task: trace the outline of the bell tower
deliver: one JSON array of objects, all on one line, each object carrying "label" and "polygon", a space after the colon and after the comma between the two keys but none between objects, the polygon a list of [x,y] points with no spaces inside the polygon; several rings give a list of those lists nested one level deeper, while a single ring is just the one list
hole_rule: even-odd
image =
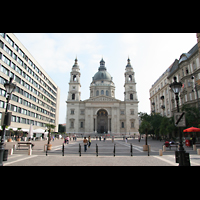
[{"label": "bell tower", "polygon": [[70,74],[69,90],[68,93],[68,102],[69,100],[72,101],[80,101],[81,99],[81,94],[80,90],[81,86],[80,81],[80,75],[81,77],[80,69],[79,67],[77,57],[75,60],[74,66],[73,64],[72,70]]},{"label": "bell tower", "polygon": [[136,88],[136,84],[134,74],[133,68],[130,63],[130,59],[128,57],[127,64],[125,70],[124,76],[125,74],[125,82],[124,86],[125,88],[124,97],[124,101],[138,101],[137,96]]}]

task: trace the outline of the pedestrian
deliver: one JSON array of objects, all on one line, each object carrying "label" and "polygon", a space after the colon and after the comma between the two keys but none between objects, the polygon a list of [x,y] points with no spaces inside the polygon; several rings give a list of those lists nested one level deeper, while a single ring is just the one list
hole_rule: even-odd
[{"label": "pedestrian", "polygon": [[192,139],[192,143],[194,146],[196,142],[196,138],[195,135],[193,135]]},{"label": "pedestrian", "polygon": [[127,144],[127,138],[126,136],[125,141]]},{"label": "pedestrian", "polygon": [[84,152],[88,151],[87,150],[87,145],[88,141],[85,136],[83,141],[84,145]]},{"label": "pedestrian", "polygon": [[139,143],[141,139],[141,138],[139,135],[138,140]]},{"label": "pedestrian", "polygon": [[90,148],[91,144],[91,137],[89,135],[88,140],[88,148]]},{"label": "pedestrian", "polygon": [[66,145],[67,139],[67,137],[66,136],[64,142]]},{"label": "pedestrian", "polygon": [[66,141],[67,139],[67,144],[69,144],[69,136],[67,136]]}]

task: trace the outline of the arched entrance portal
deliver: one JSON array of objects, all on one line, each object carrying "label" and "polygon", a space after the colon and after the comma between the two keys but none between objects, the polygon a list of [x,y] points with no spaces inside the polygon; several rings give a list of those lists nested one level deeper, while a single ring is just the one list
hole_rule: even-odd
[{"label": "arched entrance portal", "polygon": [[97,133],[108,133],[108,114],[106,110],[102,109],[98,111],[97,116]]}]

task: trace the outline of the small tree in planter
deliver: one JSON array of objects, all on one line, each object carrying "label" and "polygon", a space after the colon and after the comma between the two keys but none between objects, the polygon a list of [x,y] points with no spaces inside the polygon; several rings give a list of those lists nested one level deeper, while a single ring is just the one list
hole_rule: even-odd
[{"label": "small tree in planter", "polygon": [[47,149],[50,150],[51,150],[51,146],[53,145],[50,144],[51,138],[50,140],[51,134],[51,130],[55,128],[56,127],[52,124],[45,124],[45,125],[47,129],[46,131],[45,129],[45,132],[48,131],[48,138]]},{"label": "small tree in planter", "polygon": [[8,141],[9,142],[11,142],[12,141],[11,136],[12,132],[13,134],[14,132],[12,128],[9,129],[10,135]]},{"label": "small tree in planter", "polygon": [[17,131],[16,132],[18,136],[17,141],[20,141],[20,137],[22,137],[23,133],[24,132],[20,130],[23,128],[17,128]]},{"label": "small tree in planter", "polygon": [[147,151],[148,147],[147,149],[148,144],[147,143],[147,139],[148,133],[152,128],[151,124],[147,121],[145,120],[144,119],[140,125],[139,130],[140,133],[145,133],[146,135],[145,141],[145,145],[143,145],[143,151]]}]

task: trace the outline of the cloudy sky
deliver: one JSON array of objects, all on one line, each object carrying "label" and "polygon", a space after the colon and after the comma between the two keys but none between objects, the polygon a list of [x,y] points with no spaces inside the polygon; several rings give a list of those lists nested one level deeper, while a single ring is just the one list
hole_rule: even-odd
[{"label": "cloudy sky", "polygon": [[90,84],[94,75],[98,70],[100,60],[103,56],[107,70],[111,75],[116,86],[115,93],[115,97],[120,100],[124,100],[124,77],[125,67],[129,56],[133,68],[135,72],[136,87],[138,95],[139,105],[138,111],[150,113],[149,90],[154,82],[158,79],[167,68],[173,63],[175,59],[179,59],[181,54],[189,51],[197,42],[196,33],[149,33],[151,34],[143,33],[32,33],[15,33],[16,36],[59,87],[61,91],[60,100],[59,123],[65,123],[66,119],[66,103],[69,86],[70,72],[76,56],[80,67],[81,77],[81,100],[88,99],[90,94],[89,89]]}]

